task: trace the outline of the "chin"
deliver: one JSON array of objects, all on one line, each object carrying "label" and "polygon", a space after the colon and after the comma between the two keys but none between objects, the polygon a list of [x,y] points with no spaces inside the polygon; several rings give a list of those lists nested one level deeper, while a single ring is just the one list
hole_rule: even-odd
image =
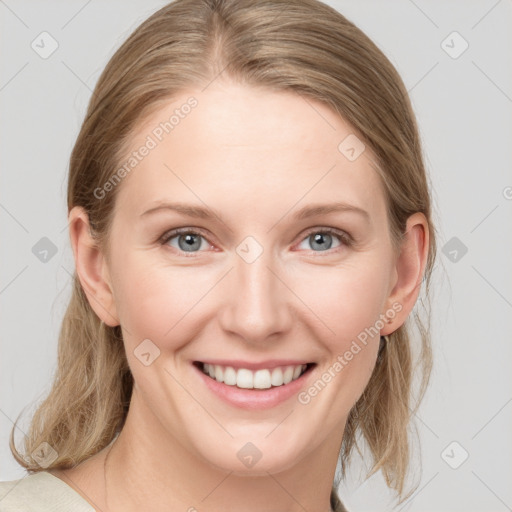
[{"label": "chin", "polygon": [[262,456],[263,457],[252,465],[246,465],[238,460],[234,460],[231,458],[225,461],[214,461],[210,460],[209,462],[218,469],[225,471],[227,471],[236,476],[245,477],[268,477],[268,474],[276,474],[294,467],[298,463],[297,454],[290,454],[289,457],[270,458]]},{"label": "chin", "polygon": [[302,457],[300,452],[301,448],[288,446],[284,449],[276,443],[261,440],[261,442],[256,441],[253,443],[249,441],[237,442],[232,443],[222,448],[220,442],[217,446],[222,449],[216,452],[202,453],[202,457],[212,466],[218,469],[232,473],[238,476],[261,476],[266,477],[269,473],[273,474],[281,472],[291,468],[297,464]]}]

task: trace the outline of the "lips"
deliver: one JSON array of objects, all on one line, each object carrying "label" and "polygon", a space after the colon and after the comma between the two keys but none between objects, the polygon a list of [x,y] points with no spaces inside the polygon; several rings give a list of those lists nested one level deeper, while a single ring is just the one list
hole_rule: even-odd
[{"label": "lips", "polygon": [[[212,395],[234,407],[247,410],[267,410],[289,401],[314,378],[314,371],[317,365],[316,363],[307,363],[295,360],[276,360],[249,364],[242,361],[230,361],[211,360],[207,361],[194,361],[192,365],[194,372]],[[279,373],[282,373],[282,384],[279,378]],[[284,362],[293,364],[279,365]],[[291,379],[288,383],[284,381],[289,379],[291,374]],[[228,383],[224,382],[227,374]],[[211,370],[213,377],[209,376]],[[216,377],[218,372],[219,382]],[[253,369],[246,367],[251,365]],[[297,373],[298,377],[294,378]]]}]

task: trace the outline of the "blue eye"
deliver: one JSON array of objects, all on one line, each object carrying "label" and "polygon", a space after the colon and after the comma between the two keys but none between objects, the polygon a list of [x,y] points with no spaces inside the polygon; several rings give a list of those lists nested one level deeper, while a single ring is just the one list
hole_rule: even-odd
[{"label": "blue eye", "polygon": [[185,252],[197,252],[197,249],[200,249],[202,244],[202,240],[206,241],[206,239],[199,233],[186,228],[180,228],[182,229],[175,230],[165,235],[161,242],[163,244],[168,244],[173,238],[177,238],[178,248],[171,244],[172,247],[178,250]]},{"label": "blue eye", "polygon": [[[212,246],[201,233],[190,228],[179,228],[164,234],[160,241],[161,245],[170,245],[179,252],[188,253],[195,253],[200,252],[201,247],[210,247]],[[301,243],[308,242],[312,248],[313,252],[333,252],[333,239],[338,239],[338,244],[334,249],[344,246],[348,247],[352,245],[352,237],[347,233],[330,228],[316,228],[308,233],[305,238],[302,239]],[[169,243],[175,238],[178,246]]]},{"label": "blue eye", "polygon": [[320,252],[326,251],[332,248],[333,238],[337,238],[339,242],[338,248],[343,241],[342,236],[336,233],[331,230],[326,230],[320,231],[314,231],[309,234],[303,241],[308,241],[313,249],[316,245]]}]

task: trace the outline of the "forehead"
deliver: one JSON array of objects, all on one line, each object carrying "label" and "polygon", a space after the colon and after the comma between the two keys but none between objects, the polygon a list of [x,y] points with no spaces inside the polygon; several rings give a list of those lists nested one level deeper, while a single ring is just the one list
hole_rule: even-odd
[{"label": "forehead", "polygon": [[288,209],[295,203],[349,200],[355,204],[378,208],[383,201],[383,193],[378,176],[372,165],[374,158],[367,147],[354,159],[364,146],[356,137],[351,126],[324,104],[291,92],[274,91],[230,83],[214,83],[204,91],[190,89],[161,104],[134,131],[124,164],[131,158],[135,163],[121,184],[118,199],[120,207],[127,207],[133,215],[139,215],[153,200],[167,198],[206,204],[211,200],[218,207],[251,210],[278,207]]}]

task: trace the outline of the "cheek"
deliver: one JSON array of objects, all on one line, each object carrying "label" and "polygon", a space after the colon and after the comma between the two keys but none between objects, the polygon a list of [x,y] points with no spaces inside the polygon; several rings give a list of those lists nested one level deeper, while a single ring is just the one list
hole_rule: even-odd
[{"label": "cheek", "polygon": [[147,338],[160,345],[162,338],[172,339],[173,330],[177,329],[181,320],[198,300],[202,295],[194,284],[193,274],[189,271],[163,266],[154,260],[147,263],[142,256],[131,260],[127,257],[124,261],[122,273],[118,275],[116,286],[116,303],[121,324],[126,332],[131,344],[136,344]]},{"label": "cheek", "polygon": [[335,411],[349,410],[360,396],[367,384],[374,369],[379,345],[381,324],[380,315],[383,311],[389,280],[389,274],[385,266],[366,260],[364,264],[327,269],[323,268],[302,281],[297,293],[315,314],[314,318],[316,337],[327,352],[323,365],[321,380],[331,389],[324,398],[333,402]]},{"label": "cheek", "polygon": [[387,295],[389,276],[385,267],[372,263],[365,259],[361,264],[318,269],[308,273],[304,272],[301,277],[292,288],[310,310],[314,313],[318,324],[323,325],[323,330],[317,333],[324,332],[323,339],[332,340],[333,348],[343,348],[347,341],[355,338],[367,328],[374,326],[380,315]]}]

